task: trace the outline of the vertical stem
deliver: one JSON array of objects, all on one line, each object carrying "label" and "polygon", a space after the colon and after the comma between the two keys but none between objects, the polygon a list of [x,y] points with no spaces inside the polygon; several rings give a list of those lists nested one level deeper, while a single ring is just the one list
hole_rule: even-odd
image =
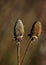
[{"label": "vertical stem", "polygon": [[20,42],[18,42],[17,49],[17,65],[20,65]]}]

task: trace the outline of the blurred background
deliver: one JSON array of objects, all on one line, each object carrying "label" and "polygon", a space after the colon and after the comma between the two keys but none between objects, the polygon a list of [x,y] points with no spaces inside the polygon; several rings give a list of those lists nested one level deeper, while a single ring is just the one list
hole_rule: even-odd
[{"label": "blurred background", "polygon": [[30,34],[30,30],[32,26],[32,25],[36,20],[40,20],[42,24],[42,30],[43,28],[42,33],[38,41],[33,42],[32,45],[31,44],[28,50],[27,54],[25,58],[25,62],[24,60],[23,65],[46,65],[46,0],[0,0],[0,65],[17,65],[17,48],[16,44],[14,40],[13,29],[14,29],[14,25],[16,21],[18,18],[22,19],[22,20],[24,24],[25,29],[25,33],[23,41],[21,43],[21,62],[26,48],[28,44],[29,39],[28,34],[29,32]]}]

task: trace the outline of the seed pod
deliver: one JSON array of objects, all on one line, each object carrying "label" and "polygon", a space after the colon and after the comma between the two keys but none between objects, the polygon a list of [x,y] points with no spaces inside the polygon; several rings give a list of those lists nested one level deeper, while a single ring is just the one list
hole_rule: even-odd
[{"label": "seed pod", "polygon": [[14,36],[16,41],[21,41],[24,35],[24,26],[22,22],[22,20],[18,19],[15,24],[14,29]]},{"label": "seed pod", "polygon": [[34,37],[36,38],[39,37],[42,31],[42,25],[40,21],[35,21],[30,32],[31,33],[27,35],[31,37],[29,38]]}]

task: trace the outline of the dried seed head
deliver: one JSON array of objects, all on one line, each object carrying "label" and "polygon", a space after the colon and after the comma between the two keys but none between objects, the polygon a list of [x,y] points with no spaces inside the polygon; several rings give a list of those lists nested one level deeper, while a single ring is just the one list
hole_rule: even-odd
[{"label": "dried seed head", "polygon": [[22,20],[18,19],[15,24],[14,29],[14,34],[15,40],[21,41],[24,35],[24,26],[22,22]]},{"label": "dried seed head", "polygon": [[29,33],[30,38],[33,37],[39,37],[42,31],[42,25],[40,21],[38,21],[34,22],[34,23],[31,30],[30,35]]}]

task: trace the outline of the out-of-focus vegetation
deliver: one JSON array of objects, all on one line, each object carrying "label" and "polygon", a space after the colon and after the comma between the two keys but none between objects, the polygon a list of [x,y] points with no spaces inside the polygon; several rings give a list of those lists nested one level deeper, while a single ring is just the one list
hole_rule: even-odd
[{"label": "out-of-focus vegetation", "polygon": [[[38,42],[36,43],[37,42],[33,43],[32,48],[30,45],[29,50],[26,57],[25,58],[24,65],[38,65],[39,57],[39,51],[38,53],[40,44],[41,42],[42,44],[45,43],[45,37],[46,39],[45,35],[46,31],[44,30],[46,30],[45,25],[46,27],[46,1],[44,0],[0,0],[0,65],[17,65],[17,48],[14,40],[12,39],[14,39],[13,32],[14,25],[17,19],[18,18],[22,19],[25,26],[25,34],[24,39],[21,43],[21,60],[22,60],[25,50],[28,44],[29,38],[27,35],[29,33],[33,23],[34,23],[35,20],[36,22],[37,18],[39,20],[40,19],[43,24],[43,32],[41,38],[40,36],[39,44]],[[43,38],[44,36],[44,40]]]}]

